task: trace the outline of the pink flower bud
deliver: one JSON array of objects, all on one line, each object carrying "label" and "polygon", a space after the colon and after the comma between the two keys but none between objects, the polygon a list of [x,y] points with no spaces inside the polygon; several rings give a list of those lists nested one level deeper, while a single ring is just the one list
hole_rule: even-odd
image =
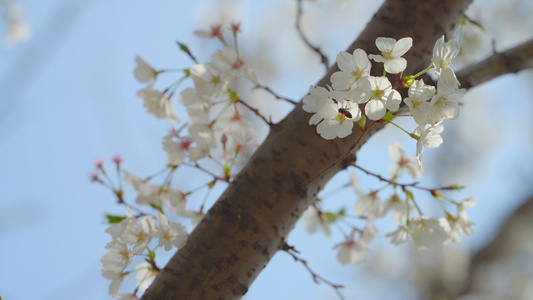
[{"label": "pink flower bud", "polygon": [[117,164],[117,168],[123,160],[123,159],[121,155],[117,153],[113,158],[113,161]]}]

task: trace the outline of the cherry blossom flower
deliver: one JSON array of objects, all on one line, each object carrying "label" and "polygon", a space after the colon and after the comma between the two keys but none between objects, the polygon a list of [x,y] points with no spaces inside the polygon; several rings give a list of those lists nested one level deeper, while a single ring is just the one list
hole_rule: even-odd
[{"label": "cherry blossom flower", "polygon": [[336,99],[336,103],[332,100],[328,100],[323,103],[317,111],[317,115],[324,119],[324,120],[317,125],[317,133],[321,135],[322,138],[329,140],[333,139],[337,137],[344,138],[352,133],[353,123],[361,118],[361,112],[358,105],[352,105],[351,102],[341,99]]},{"label": "cherry blossom flower", "polygon": [[15,47],[16,45],[29,39],[31,35],[31,28],[25,16],[24,7],[16,3],[8,1],[2,1],[5,10],[5,14],[7,29],[7,33],[4,40],[4,44],[9,48]]},{"label": "cherry blossom flower", "polygon": [[254,126],[242,115],[234,108],[230,108],[223,113],[221,117],[217,120],[214,126],[216,131],[224,134],[230,139],[240,146],[245,146],[256,143],[256,130]]},{"label": "cherry blossom flower", "polygon": [[466,212],[466,208],[476,205],[476,201],[472,198],[468,198],[458,203],[457,204],[457,214],[456,218],[448,214],[447,213],[446,219],[448,222],[450,227],[449,236],[449,241],[455,243],[459,243],[461,234],[470,235],[473,233],[472,227],[474,224],[468,217]]},{"label": "cherry blossom flower", "polygon": [[221,71],[229,74],[236,77],[244,77],[251,81],[255,83],[257,82],[257,78],[255,74],[252,69],[248,68],[244,63],[239,57],[235,49],[228,46],[224,46],[223,50],[219,50],[214,54],[212,55],[211,60],[212,65],[217,69]]},{"label": "cherry blossom flower", "polygon": [[403,38],[398,41],[392,38],[378,37],[376,40],[376,45],[381,52],[381,55],[376,55],[370,54],[369,58],[375,60],[373,61],[384,63],[384,67],[386,72],[392,74],[396,74],[404,71],[407,65],[407,61],[403,58],[401,56],[405,54],[412,46],[412,38],[407,37]]},{"label": "cherry blossom flower", "polygon": [[389,166],[389,171],[391,175],[394,179],[400,177],[403,173],[404,168],[410,176],[414,178],[421,177],[424,171],[423,167],[420,166],[416,160],[406,153],[402,146],[397,141],[389,145],[389,153],[394,162],[394,163]]},{"label": "cherry blossom flower", "polygon": [[437,84],[437,94],[431,99],[429,110],[429,116],[430,124],[436,124],[445,119],[456,119],[459,115],[459,105],[457,100],[463,97],[466,92],[466,89],[458,89],[458,84],[451,68],[443,68]]},{"label": "cherry blossom flower", "polygon": [[385,214],[390,211],[392,211],[392,216],[394,220],[397,224],[405,224],[407,220],[409,214],[413,209],[412,205],[406,201],[402,199],[396,194],[395,194],[385,201],[384,208]]},{"label": "cherry blossom flower", "polygon": [[432,219],[426,216],[417,216],[409,221],[408,227],[411,232],[411,236],[417,247],[422,248],[428,248],[436,245],[445,243],[448,239],[449,223],[443,218]]},{"label": "cherry blossom flower", "polygon": [[351,173],[350,171],[350,185],[356,194],[360,197],[364,196],[365,195],[359,188],[359,180],[352,171]]},{"label": "cherry blossom flower", "polygon": [[107,269],[105,268],[101,270],[101,271],[104,278],[112,280],[112,281],[109,287],[109,294],[112,296],[118,297],[118,294],[120,290],[123,283],[124,278],[127,273],[122,273],[124,272],[118,271],[118,272],[112,269]]},{"label": "cherry blossom flower", "polygon": [[105,270],[112,272],[122,272],[126,267],[128,265],[132,264],[133,260],[133,254],[127,247],[126,243],[116,240],[109,243],[106,247],[109,251],[100,259],[103,265]]},{"label": "cherry blossom flower", "polygon": [[190,68],[190,75],[193,80],[195,84],[196,90],[199,95],[206,97],[216,97],[225,92],[227,87],[228,82],[228,78],[227,74],[218,70],[210,63],[203,64],[205,65],[197,64]]},{"label": "cherry blossom flower", "polygon": [[207,124],[195,123],[189,127],[189,133],[191,138],[197,145],[201,147],[212,148],[216,148],[217,144],[215,134],[215,132],[212,127]]},{"label": "cherry blossom flower", "polygon": [[442,125],[430,126],[424,125],[420,125],[415,129],[414,134],[419,136],[417,144],[416,157],[419,163],[421,164],[422,155],[423,151],[423,147],[428,148],[432,148],[437,147],[441,145],[443,141],[442,137],[440,135],[444,128]]},{"label": "cherry blossom flower", "polygon": [[461,239],[461,234],[470,235],[473,233],[472,226],[475,224],[471,220],[467,218],[462,218],[459,214],[456,218],[451,215],[447,215],[446,219],[448,222],[450,229],[448,233],[449,238],[448,241],[454,243],[458,243]]},{"label": "cherry blossom flower", "polygon": [[332,100],[330,95],[330,91],[323,87],[318,87],[310,86],[310,91],[309,95],[305,96],[302,101],[304,103],[302,107],[304,111],[315,114],[310,118],[309,123],[311,125],[317,124],[324,118],[319,114],[317,113],[319,109],[323,104],[329,100]]},{"label": "cherry blossom flower", "polygon": [[475,206],[478,203],[472,198],[468,198],[462,201],[457,204],[457,215],[463,218],[468,218],[466,214],[466,208]]},{"label": "cherry blossom flower", "polygon": [[210,39],[213,38],[222,38],[222,25],[220,24],[215,24],[210,26],[210,31],[198,30],[194,31],[194,34],[199,37],[204,38]]},{"label": "cherry blossom flower", "polygon": [[384,212],[384,205],[378,196],[376,190],[359,198],[355,204],[354,209],[358,214],[362,215],[368,212],[372,216],[378,218],[383,216]]},{"label": "cherry blossom flower", "polygon": [[354,231],[347,237],[345,241],[334,246],[334,249],[340,249],[337,255],[337,259],[341,265],[345,265],[350,263],[355,264],[363,262],[366,258],[366,253],[367,251],[366,246],[354,241]]},{"label": "cherry blossom flower", "polygon": [[416,80],[408,89],[408,97],[403,100],[409,108],[411,114],[414,118],[415,122],[420,125],[430,124],[429,115],[429,101],[435,94],[435,88],[432,86],[428,86],[424,84],[423,80]]},{"label": "cherry blossom flower", "polygon": [[134,69],[134,73],[135,77],[138,81],[142,83],[146,83],[153,80],[154,81],[156,80],[158,73],[157,71],[156,71],[138,55],[135,57],[135,61],[137,64],[136,68]]},{"label": "cherry blossom flower", "polygon": [[365,51],[361,49],[356,49],[352,54],[342,51],[337,56],[337,62],[338,66],[341,71],[335,72],[330,79],[334,90],[350,90],[360,78],[370,75],[371,64]]},{"label": "cherry blossom flower", "polygon": [[300,220],[307,224],[306,225],[305,229],[307,233],[312,234],[316,232],[318,228],[322,228],[323,233],[327,236],[331,235],[330,223],[331,223],[326,214],[319,212],[314,206],[310,206],[302,215]]},{"label": "cherry blossom flower", "polygon": [[137,97],[144,99],[144,105],[150,113],[158,118],[166,118],[168,123],[171,124],[175,121],[179,121],[178,120],[177,114],[169,98],[165,97],[162,93],[152,88],[152,86],[149,86],[146,88],[138,91]]},{"label": "cherry blossom flower", "polygon": [[182,191],[165,185],[163,186],[152,185],[147,183],[140,178],[126,171],[123,171],[124,175],[124,181],[128,184],[133,186],[137,192],[136,203],[143,205],[155,205],[160,207],[164,204],[169,206],[173,211],[177,211],[175,205],[171,202],[184,196]]},{"label": "cherry blossom flower", "polygon": [[135,276],[135,278],[139,281],[138,286],[139,290],[144,291],[149,287],[157,275],[157,271],[155,270],[154,269],[152,265],[146,262],[140,262],[134,269],[138,272]]},{"label": "cherry blossom flower", "polygon": [[193,228],[197,226],[200,222],[204,216],[204,214],[203,212],[195,211],[191,211],[189,210],[185,212],[184,217],[187,217],[191,219],[191,224]]},{"label": "cherry blossom flower", "polygon": [[349,92],[356,103],[364,103],[368,102],[365,107],[365,115],[372,120],[380,120],[386,113],[387,109],[393,111],[398,110],[401,102],[401,95],[396,90],[392,89],[392,86],[389,80],[385,77],[376,77],[370,76],[359,79],[357,86]]},{"label": "cherry blossom flower", "polygon": [[159,240],[158,246],[164,246],[165,250],[167,251],[171,250],[173,245],[178,248],[182,248],[186,244],[188,237],[184,226],[177,222],[171,222],[169,223],[165,215],[161,213],[157,213],[156,217],[158,222],[158,226],[156,236]]},{"label": "cherry blossom flower", "polygon": [[[168,162],[173,165],[179,165],[184,161],[187,156],[190,147],[193,142],[191,138],[187,137],[187,136],[179,138],[177,136],[177,132],[171,131],[168,135],[164,137],[163,144],[163,150],[167,152],[168,156]],[[177,141],[173,140],[177,137]]]},{"label": "cherry blossom flower", "polygon": [[316,86],[310,86],[308,95],[304,97],[302,101],[303,103],[302,109],[307,112],[312,113],[316,113],[318,110],[321,104],[325,99],[330,98],[330,91],[324,87]]},{"label": "cherry blossom flower", "polygon": [[433,53],[432,62],[435,67],[435,73],[439,76],[443,68],[450,68],[453,61],[460,51],[460,47],[459,43],[456,39],[452,39],[446,43],[444,35],[437,40],[434,46]]},{"label": "cherry blossom flower", "polygon": [[147,247],[153,236],[156,230],[156,226],[152,216],[144,216],[140,222],[137,218],[132,216],[125,219],[121,222],[122,229],[123,231],[121,239],[124,242],[128,245],[134,245],[132,252],[135,254],[139,254],[143,252]]},{"label": "cherry blossom flower", "polygon": [[393,232],[387,234],[386,237],[390,237],[392,238],[390,242],[393,244],[398,245],[407,241],[408,240],[410,235],[411,235],[411,231],[408,227],[403,225],[399,225],[397,230]]},{"label": "cherry blossom flower", "polygon": [[213,104],[210,98],[198,94],[197,89],[191,88],[187,88],[179,94],[178,101],[187,108],[187,113],[189,120],[193,123],[210,123],[210,111]]},{"label": "cherry blossom flower", "polygon": [[365,247],[371,243],[375,238],[379,232],[377,228],[374,224],[373,218],[369,218],[366,226],[363,230],[360,235],[359,242],[359,244]]}]

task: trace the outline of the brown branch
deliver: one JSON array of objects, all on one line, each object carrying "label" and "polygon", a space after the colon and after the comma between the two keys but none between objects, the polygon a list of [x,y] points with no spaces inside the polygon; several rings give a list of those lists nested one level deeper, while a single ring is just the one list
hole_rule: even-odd
[{"label": "brown branch", "polygon": [[301,22],[303,11],[302,6],[302,0],[297,0],[298,4],[297,3],[298,7],[296,19],[296,28],[298,33],[300,37],[304,42],[307,46],[319,55],[321,59],[321,63],[325,65],[326,71],[329,69],[329,62],[328,58],[324,55],[320,49],[320,48],[313,46],[303,33],[301,27]]},{"label": "brown branch", "polygon": [[268,120],[261,114],[257,108],[252,107],[248,104],[242,100],[240,99],[239,98],[238,102],[245,106],[245,107],[251,111],[257,116],[261,118],[267,125],[271,127],[274,124]]},{"label": "brown branch", "polygon": [[259,85],[259,84],[255,86],[254,89],[260,88],[264,90],[272,95],[276,98],[280,100],[283,100],[290,103],[294,105],[296,105],[298,102],[286,98],[277,94],[268,87],[267,86]]},{"label": "brown branch", "polygon": [[359,166],[354,163],[350,164],[350,165],[360,170],[368,175],[375,177],[379,180],[390,184],[402,187],[402,189],[405,189],[406,187],[410,187],[432,193],[432,194],[438,191],[447,190],[457,190],[461,188],[461,187],[457,185],[443,186],[445,187],[435,188],[428,188],[419,186],[419,182],[415,182],[406,184],[398,183],[398,182],[387,179],[378,174],[369,171]]},{"label": "brown branch", "polygon": [[[349,151],[357,152],[373,134],[384,128],[385,124],[377,123],[362,137],[364,131],[356,125],[351,135],[343,139],[325,140],[317,134],[316,127],[308,125],[310,114],[303,111],[301,101],[288,116],[273,127],[267,138],[190,235],[187,244],[176,253],[143,295],[143,299],[239,299],[247,292],[248,288],[275,253],[283,247],[289,234],[302,214],[314,200],[317,194],[334,175],[346,167],[346,160],[338,160]],[[413,37],[416,42],[404,57],[410,62],[406,70],[407,74],[426,67],[431,58],[434,43],[441,35],[451,31],[472,0],[443,0],[405,1],[387,0],[364,29],[358,38],[346,51],[350,53],[359,47],[369,53],[375,52],[375,39],[384,36],[398,39],[407,36]],[[331,75],[340,69],[333,65],[317,85],[326,86]],[[322,174],[310,183],[304,184],[318,174]]]},{"label": "brown branch", "polygon": [[299,253],[292,247],[285,243],[281,249],[290,255],[297,261],[303,264],[305,268],[309,271],[313,278],[313,281],[318,284],[321,282],[323,282],[332,287],[340,299],[343,300],[345,299],[343,295],[341,294],[340,289],[345,287],[342,285],[335,284],[321,276],[315,273],[309,266],[306,260],[303,259],[299,257],[295,254],[293,252]]},{"label": "brown branch", "polygon": [[499,53],[495,53],[491,56],[483,61],[472,65],[456,73],[457,77],[463,88],[469,89],[499,76],[510,73],[516,73],[527,68],[533,68],[533,40],[529,40],[529,41],[506,51]]}]

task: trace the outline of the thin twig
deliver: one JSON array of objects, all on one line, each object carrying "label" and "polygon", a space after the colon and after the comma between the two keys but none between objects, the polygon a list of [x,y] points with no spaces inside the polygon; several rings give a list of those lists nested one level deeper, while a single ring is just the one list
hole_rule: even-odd
[{"label": "thin twig", "polygon": [[180,164],[186,166],[193,168],[196,168],[212,176],[215,180],[220,180],[229,183],[230,181],[224,177],[218,176],[206,169],[200,166],[199,164],[195,163],[194,165],[183,162],[183,163]]},{"label": "thin twig", "polygon": [[415,188],[421,190],[427,191],[431,193],[435,193],[436,191],[443,190],[456,190],[460,188],[456,185],[452,185],[438,188],[427,188],[419,186],[419,182],[415,182],[406,184],[402,184],[395,181],[389,180],[385,178],[378,174],[373,173],[359,166],[354,163],[350,164],[368,175],[375,177],[379,180],[394,185],[399,186],[403,189],[407,188],[405,187],[410,187]]},{"label": "thin twig", "polygon": [[365,127],[359,137],[346,153],[335,161],[334,163],[330,165],[319,173],[308,180],[304,183],[304,187],[305,186],[311,182],[322,176],[329,170],[342,161],[348,157],[366,134],[376,123],[376,121],[372,121],[370,125]]},{"label": "thin twig", "polygon": [[290,103],[294,105],[296,105],[298,102],[286,98],[277,94],[268,87],[266,86],[261,85],[257,84],[253,89],[261,88],[262,89],[274,96],[276,98],[280,100],[283,100]]},{"label": "thin twig", "polygon": [[321,59],[321,63],[325,65],[326,71],[329,69],[329,61],[328,59],[322,52],[318,47],[314,47],[305,36],[302,31],[301,29],[302,7],[302,0],[297,0],[298,4],[298,7],[296,21],[296,28],[299,35],[306,45],[319,55]]},{"label": "thin twig", "polygon": [[333,288],[335,292],[341,300],[345,300],[344,296],[341,294],[340,289],[345,287],[342,285],[335,284],[321,276],[315,273],[308,265],[307,261],[297,256],[295,253],[300,253],[296,250],[295,250],[293,246],[289,246],[286,242],[282,247],[281,251],[282,250],[286,252],[290,255],[297,261],[303,264],[305,268],[309,271],[313,278],[313,281],[318,284],[322,281]]},{"label": "thin twig", "polygon": [[266,119],[256,108],[252,107],[248,104],[240,99],[239,98],[238,103],[244,104],[243,105],[250,110],[257,116],[261,118],[267,125],[272,126],[273,124],[273,123]]}]

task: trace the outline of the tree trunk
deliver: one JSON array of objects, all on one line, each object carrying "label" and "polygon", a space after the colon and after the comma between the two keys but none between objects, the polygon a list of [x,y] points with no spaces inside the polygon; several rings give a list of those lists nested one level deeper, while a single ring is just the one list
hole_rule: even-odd
[{"label": "tree trunk", "polygon": [[[382,123],[368,122],[365,131],[354,125],[354,132],[348,137],[331,141],[324,140],[316,132],[316,127],[307,125],[311,114],[302,111],[301,102],[283,121],[272,126],[270,134],[241,171],[191,234],[185,247],[178,251],[144,294],[143,299],[239,299],[244,295],[253,281],[272,257],[282,246],[300,216],[312,202],[323,187],[338,171],[344,169],[353,156],[372,135],[384,127]],[[347,52],[360,48],[369,53],[378,53],[375,43],[377,36],[397,38],[412,37],[414,42],[410,51],[404,56],[409,62],[405,74],[411,74],[429,66],[434,43],[441,36],[450,32],[472,0],[428,0],[408,1],[388,0],[382,6]],[[334,65],[317,85],[324,86],[329,83],[330,75],[339,69]],[[383,71],[374,66],[377,75]]]}]

